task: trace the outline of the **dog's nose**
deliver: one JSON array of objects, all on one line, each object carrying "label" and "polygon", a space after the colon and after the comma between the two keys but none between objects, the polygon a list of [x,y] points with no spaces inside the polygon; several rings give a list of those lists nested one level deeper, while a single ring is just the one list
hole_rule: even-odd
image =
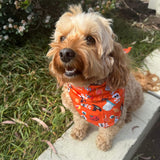
[{"label": "dog's nose", "polygon": [[65,48],[59,51],[61,52],[59,54],[62,61],[66,63],[70,61],[75,57],[75,53],[72,49],[68,48]]}]

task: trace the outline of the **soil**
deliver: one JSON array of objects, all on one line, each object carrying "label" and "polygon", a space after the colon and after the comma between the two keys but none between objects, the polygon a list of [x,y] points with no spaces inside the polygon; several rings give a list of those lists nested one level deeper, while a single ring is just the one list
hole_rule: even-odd
[{"label": "soil", "polygon": [[139,27],[147,29],[158,30],[160,30],[160,16],[158,17],[157,18],[155,10],[148,9],[148,3],[145,3],[139,0],[119,0],[119,4],[117,8],[118,10],[119,8],[119,13],[121,16],[129,21],[134,22],[136,21],[137,23],[134,24],[138,27]]}]

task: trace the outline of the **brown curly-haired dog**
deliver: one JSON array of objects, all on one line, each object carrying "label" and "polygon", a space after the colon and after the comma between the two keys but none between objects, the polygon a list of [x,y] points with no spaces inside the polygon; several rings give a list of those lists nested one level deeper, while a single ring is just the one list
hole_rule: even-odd
[{"label": "brown curly-haired dog", "polygon": [[[124,107],[120,111],[120,116],[115,124],[107,126],[108,124],[104,121],[103,125],[99,127],[99,131],[96,142],[97,147],[102,150],[105,151],[111,148],[113,138],[124,124],[127,121],[131,120],[130,113],[138,108],[142,105],[144,99],[143,96],[143,92],[140,84],[136,81],[134,77],[130,72],[128,65],[128,60],[122,49],[121,45],[114,40],[115,36],[110,26],[112,21],[110,19],[106,19],[99,14],[94,12],[88,13],[82,12],[81,6],[77,5],[71,5],[68,12],[67,12],[62,15],[56,24],[56,29],[53,38],[54,40],[50,43],[51,48],[46,56],[52,57],[49,67],[50,73],[57,78],[58,83],[63,86],[62,101],[63,105],[70,110],[73,114],[74,122],[74,126],[71,132],[71,136],[76,139],[81,140],[86,136],[86,134],[89,122],[85,119],[85,115],[81,116],[77,110],[76,106],[73,104],[73,100],[70,96],[68,89],[72,89],[68,86],[74,86],[80,89],[89,87],[90,85],[94,86],[98,86],[102,84],[106,83],[111,93],[115,93],[116,90],[121,88],[124,89],[125,93]],[[98,121],[99,117],[90,116],[94,121]],[[98,112],[102,111],[105,108],[99,108]],[[105,101],[109,97],[104,97],[102,96]],[[79,102],[80,107],[85,107]],[[92,104],[88,109],[88,110],[92,108]],[[113,114],[111,118],[116,118]],[[83,98],[87,99],[84,94]],[[95,111],[94,109],[91,111]]]}]

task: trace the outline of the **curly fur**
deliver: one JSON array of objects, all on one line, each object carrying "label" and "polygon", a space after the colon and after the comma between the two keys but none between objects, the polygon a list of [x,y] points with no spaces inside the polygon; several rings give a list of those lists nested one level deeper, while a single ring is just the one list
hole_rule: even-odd
[{"label": "curly fur", "polygon": [[[63,105],[70,110],[73,114],[74,122],[74,126],[72,130],[71,135],[74,139],[82,140],[86,135],[87,130],[88,126],[88,122],[82,119],[74,107],[71,98],[68,93],[67,83],[70,83],[75,86],[86,87],[93,83],[100,84],[106,81],[112,90],[123,87],[125,88],[125,99],[123,111],[119,121],[113,126],[106,128],[99,128],[99,132],[96,140],[96,144],[99,149],[105,151],[111,148],[113,138],[124,124],[131,119],[130,113],[138,108],[142,105],[143,101],[143,92],[140,84],[136,81],[134,77],[130,72],[129,68],[128,59],[124,53],[122,47],[119,43],[115,42],[115,36],[110,26],[112,21],[110,19],[106,19],[99,14],[94,12],[90,13],[83,13],[80,6],[70,6],[69,11],[63,14],[60,18],[56,24],[56,29],[53,36],[53,40],[50,45],[51,47],[47,55],[48,57],[52,57],[49,68],[51,75],[56,77],[58,82],[63,88],[63,92],[61,96]],[[60,58],[59,53],[63,48],[71,48],[76,54],[75,58],[68,63],[63,63]],[[72,77],[68,77],[64,74],[66,68],[74,68],[80,72],[80,74]],[[95,45],[88,45],[85,39],[87,35],[91,35],[95,40]],[[61,36],[65,37],[65,41],[60,41]]]}]

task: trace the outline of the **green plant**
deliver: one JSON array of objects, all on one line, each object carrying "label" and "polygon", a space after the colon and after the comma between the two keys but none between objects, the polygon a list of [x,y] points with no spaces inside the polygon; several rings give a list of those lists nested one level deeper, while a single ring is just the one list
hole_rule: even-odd
[{"label": "green plant", "polygon": [[19,36],[23,36],[25,32],[26,32],[39,29],[39,27],[48,28],[53,28],[54,25],[53,25],[56,20],[57,20],[64,8],[66,8],[69,3],[74,3],[77,1],[75,0],[66,0],[61,1],[59,0],[55,1],[47,0],[0,0],[0,40],[1,44],[5,44],[7,42],[12,42],[17,41],[18,37]]}]

